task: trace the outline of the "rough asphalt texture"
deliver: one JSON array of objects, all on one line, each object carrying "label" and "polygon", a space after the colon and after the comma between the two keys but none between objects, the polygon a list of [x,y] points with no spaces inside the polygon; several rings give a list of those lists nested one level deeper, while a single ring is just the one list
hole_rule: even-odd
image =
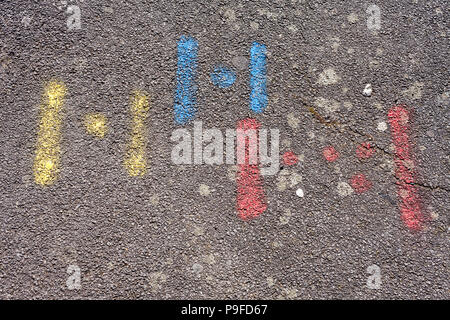
[{"label": "rough asphalt texture", "polygon": [[[364,299],[449,298],[449,112],[449,5],[447,1],[274,1],[72,1],[81,8],[82,30],[67,31],[65,6],[56,1],[0,1],[0,299],[74,298],[155,299],[336,299],[351,298]],[[235,184],[232,166],[175,166],[170,160],[172,131],[176,129],[173,112],[176,66],[176,42],[182,34],[194,36],[199,42],[198,119],[208,128],[233,129],[240,118],[255,117],[267,128],[280,128],[280,154],[290,150],[303,157],[296,166],[283,168],[278,175],[264,178],[270,207],[259,219],[242,222],[236,215]],[[422,232],[411,232],[401,220],[396,194],[392,141],[389,130],[377,130],[378,122],[388,122],[387,111],[395,104],[405,104],[413,108],[412,136],[419,175],[417,182],[428,222]],[[55,78],[65,82],[68,92],[64,110],[62,170],[56,185],[44,188],[35,184],[32,169],[39,109],[45,84]],[[122,164],[129,132],[129,103],[132,90],[142,89],[150,93],[151,107],[148,122],[148,174],[143,178],[130,178]],[[249,49],[254,40],[268,47],[269,107],[261,116],[249,112]],[[107,116],[110,130],[103,140],[87,135],[82,119],[89,112],[101,112]],[[339,195],[336,186],[356,173],[364,173],[374,185],[364,194]],[[208,75],[217,63],[225,64],[237,72],[236,84],[224,90],[213,86]],[[373,3],[381,9],[381,30],[368,30],[366,8]],[[68,265],[78,265],[81,270],[81,290],[69,290],[66,285]],[[357,144],[371,140],[378,148],[373,158],[362,161],[354,155]],[[381,268],[381,289],[367,288],[367,267],[374,264]],[[342,154],[336,162],[328,163],[321,154],[322,149],[331,144]],[[327,120],[340,122],[338,126],[325,126],[307,110],[310,104]],[[331,68],[336,75],[334,83],[320,82],[322,72]],[[369,82],[374,90],[369,98],[361,93]],[[305,191],[304,199],[295,195],[298,186]]]}]

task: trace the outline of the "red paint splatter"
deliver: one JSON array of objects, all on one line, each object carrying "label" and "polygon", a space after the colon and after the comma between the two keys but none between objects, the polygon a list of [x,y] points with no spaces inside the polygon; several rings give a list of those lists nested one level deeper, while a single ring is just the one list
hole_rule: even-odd
[{"label": "red paint splatter", "polygon": [[421,230],[424,219],[421,209],[421,202],[415,182],[416,171],[412,157],[412,148],[409,136],[410,125],[409,127],[410,114],[406,106],[399,105],[391,108],[388,113],[388,117],[390,124],[392,137],[395,148],[394,159],[396,166],[396,172],[398,191],[398,196],[400,204],[401,217],[405,224],[412,230]]},{"label": "red paint splatter", "polygon": [[294,165],[298,163],[298,157],[295,153],[291,151],[288,151],[283,154],[283,160],[284,164],[290,166]]},{"label": "red paint splatter", "polygon": [[368,142],[366,142],[359,145],[356,150],[357,157],[360,159],[367,159],[371,157],[375,152],[375,150],[373,146]]},{"label": "red paint splatter", "polygon": [[372,186],[372,182],[366,178],[367,177],[363,174],[356,174],[350,179],[350,183],[355,192],[359,193],[363,193],[369,190]]},{"label": "red paint splatter", "polygon": [[335,149],[333,146],[329,146],[325,148],[324,148],[322,153],[326,160],[330,162],[334,162],[339,156],[339,154]]},{"label": "red paint splatter", "polygon": [[[245,220],[257,217],[267,209],[267,202],[263,186],[263,180],[260,173],[259,160],[257,155],[258,145],[258,141],[252,141],[251,137],[246,136],[246,133],[252,133],[248,131],[256,130],[256,135],[261,125],[256,119],[247,118],[238,122],[237,127],[237,149],[238,161],[237,184],[237,209],[239,217]],[[240,160],[240,154],[245,159]]]}]

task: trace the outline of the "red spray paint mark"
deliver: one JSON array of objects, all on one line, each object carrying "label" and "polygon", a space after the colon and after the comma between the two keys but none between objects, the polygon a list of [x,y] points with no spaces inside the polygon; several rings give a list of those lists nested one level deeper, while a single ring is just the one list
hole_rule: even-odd
[{"label": "red spray paint mark", "polygon": [[367,159],[371,157],[375,152],[375,150],[372,145],[368,142],[366,142],[359,145],[356,150],[357,157],[360,159]]},{"label": "red spray paint mark", "polygon": [[372,182],[366,178],[367,177],[363,174],[356,174],[350,179],[350,183],[355,192],[359,193],[363,193],[369,190],[372,186]]},{"label": "red spray paint mark", "polygon": [[[237,158],[238,163],[237,182],[237,209],[239,217],[245,220],[257,217],[267,209],[267,202],[263,186],[263,180],[260,173],[259,161],[257,153],[259,145],[258,140],[258,130],[261,125],[256,119],[247,118],[238,122],[237,127]],[[251,140],[255,135],[251,136],[252,132],[256,134],[256,139]]]},{"label": "red spray paint mark", "polygon": [[396,165],[396,172],[398,191],[398,197],[400,201],[400,208],[402,220],[412,230],[420,230],[424,221],[421,209],[420,200],[417,188],[414,186],[416,173],[412,156],[412,149],[409,135],[410,125],[409,127],[410,114],[406,107],[399,105],[391,108],[388,113],[388,117],[390,124],[392,137],[395,148],[394,160]]},{"label": "red spray paint mark", "polygon": [[284,164],[290,166],[294,165],[298,163],[298,157],[295,153],[291,151],[288,151],[283,154],[283,160]]},{"label": "red spray paint mark", "polygon": [[335,149],[333,146],[329,146],[325,148],[324,148],[322,153],[326,160],[330,162],[334,162],[339,156],[339,154]]}]

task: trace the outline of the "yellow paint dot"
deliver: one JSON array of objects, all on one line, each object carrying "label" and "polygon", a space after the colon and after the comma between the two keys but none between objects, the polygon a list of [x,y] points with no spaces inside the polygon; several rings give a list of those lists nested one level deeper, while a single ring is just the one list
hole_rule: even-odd
[{"label": "yellow paint dot", "polygon": [[106,117],[102,114],[98,113],[90,113],[92,114],[87,114],[84,119],[84,123],[86,128],[86,130],[89,134],[93,135],[98,138],[103,138],[105,135],[107,131],[107,121]]}]

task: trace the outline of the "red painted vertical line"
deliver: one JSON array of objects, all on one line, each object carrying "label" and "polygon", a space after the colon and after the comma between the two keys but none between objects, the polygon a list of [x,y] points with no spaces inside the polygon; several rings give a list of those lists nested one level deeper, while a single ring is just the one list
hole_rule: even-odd
[{"label": "red painted vertical line", "polygon": [[[237,187],[237,209],[239,217],[245,220],[257,217],[267,209],[267,203],[263,185],[263,180],[260,172],[258,154],[259,146],[258,135],[258,131],[261,125],[256,119],[247,118],[238,122],[237,127],[237,150],[238,158]],[[256,145],[251,145],[252,141],[245,134],[249,130],[255,130],[257,139]],[[245,161],[239,161],[239,155],[240,151],[244,157]],[[254,155],[253,161],[250,152]]]},{"label": "red painted vertical line", "polygon": [[405,224],[412,230],[418,230],[422,228],[423,218],[419,196],[415,181],[416,171],[412,156],[412,149],[409,136],[410,124],[410,113],[405,106],[398,105],[391,108],[388,113],[388,117],[390,124],[392,137],[395,148],[395,157],[397,183],[398,187],[398,197],[400,201],[400,209],[402,218]]}]

